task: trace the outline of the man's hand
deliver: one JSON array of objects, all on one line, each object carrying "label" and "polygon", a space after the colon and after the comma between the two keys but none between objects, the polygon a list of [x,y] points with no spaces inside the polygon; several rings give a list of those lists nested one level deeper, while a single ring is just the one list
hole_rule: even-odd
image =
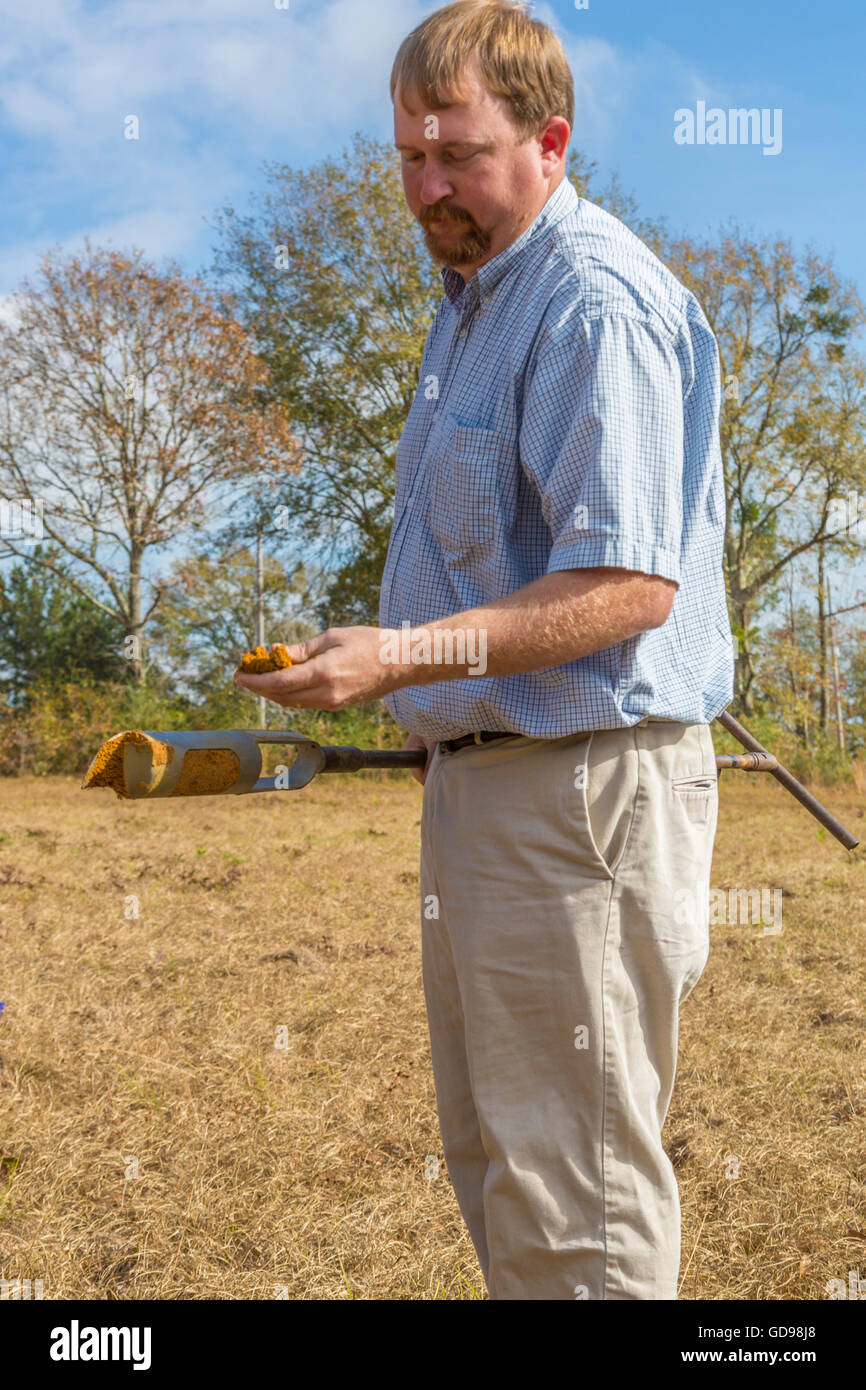
[{"label": "man's hand", "polygon": [[235,672],[235,683],[282,706],[336,711],[351,705],[380,698],[405,683],[405,673],[399,664],[381,661],[383,629],[357,626],[329,629],[306,642],[286,645],[293,664],[290,668],[258,675]]},{"label": "man's hand", "polygon": [[427,749],[427,761],[423,769],[411,769],[411,776],[423,786],[436,748],[436,743],[429,744],[419,735],[411,732],[403,746],[404,750]]}]

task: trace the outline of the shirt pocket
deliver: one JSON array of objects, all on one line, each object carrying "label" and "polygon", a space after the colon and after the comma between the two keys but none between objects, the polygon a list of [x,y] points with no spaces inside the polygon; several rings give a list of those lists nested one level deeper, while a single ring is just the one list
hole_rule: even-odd
[{"label": "shirt pocket", "polygon": [[492,429],[461,424],[455,415],[447,414],[436,448],[425,465],[429,476],[430,528],[447,561],[478,560],[495,552],[499,538],[513,526],[518,486],[517,443],[510,435]]}]

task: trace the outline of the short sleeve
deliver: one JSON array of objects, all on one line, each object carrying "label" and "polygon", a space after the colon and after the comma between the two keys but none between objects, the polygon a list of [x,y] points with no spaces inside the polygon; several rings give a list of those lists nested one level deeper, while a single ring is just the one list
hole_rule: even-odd
[{"label": "short sleeve", "polygon": [[519,439],[521,463],[537,485],[552,544],[547,571],[600,566],[620,567],[680,582],[684,448],[683,380],[675,345],[664,328],[621,312],[573,322],[569,332],[540,353],[527,387]]}]

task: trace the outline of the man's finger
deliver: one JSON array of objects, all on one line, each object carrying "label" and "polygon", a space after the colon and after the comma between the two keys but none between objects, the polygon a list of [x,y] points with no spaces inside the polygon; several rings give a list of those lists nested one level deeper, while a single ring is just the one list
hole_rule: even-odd
[{"label": "man's finger", "polygon": [[277,694],[284,694],[300,692],[319,685],[321,678],[321,671],[316,669],[310,662],[304,661],[294,666],[275,671],[256,674],[244,672],[236,672],[234,678],[236,684],[249,689],[252,693],[264,695],[270,699]]},{"label": "man's finger", "polygon": [[284,681],[274,682],[273,678],[274,674],[287,675],[288,671],[277,673],[269,673],[259,676],[253,676],[236,679],[236,683],[249,689],[251,693],[262,696],[271,702],[284,707],[303,708],[326,710],[333,708],[333,687],[328,684],[316,683],[288,689]]},{"label": "man's finger", "polygon": [[334,644],[332,634],[328,630],[309,639],[293,644],[284,644],[293,662],[304,663],[324,650],[328,649]]},{"label": "man's finger", "polygon": [[[282,644],[285,648],[289,655],[293,664],[302,664],[316,654],[312,649],[313,643],[319,639],[311,639],[308,641],[291,644]],[[277,644],[270,644],[272,649]]]}]

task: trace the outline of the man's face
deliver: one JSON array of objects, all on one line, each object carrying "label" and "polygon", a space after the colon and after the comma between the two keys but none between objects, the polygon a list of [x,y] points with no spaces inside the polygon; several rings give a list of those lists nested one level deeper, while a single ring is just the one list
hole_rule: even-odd
[{"label": "man's face", "polygon": [[426,246],[434,261],[457,269],[466,279],[515,240],[535,218],[560,177],[569,126],[564,119],[554,117],[544,135],[520,143],[504,99],[491,92],[484,83],[476,63],[463,74],[464,103],[436,111],[425,111],[417,93],[405,93],[395,92],[395,144],[402,154],[402,177],[408,205],[423,229]]}]

